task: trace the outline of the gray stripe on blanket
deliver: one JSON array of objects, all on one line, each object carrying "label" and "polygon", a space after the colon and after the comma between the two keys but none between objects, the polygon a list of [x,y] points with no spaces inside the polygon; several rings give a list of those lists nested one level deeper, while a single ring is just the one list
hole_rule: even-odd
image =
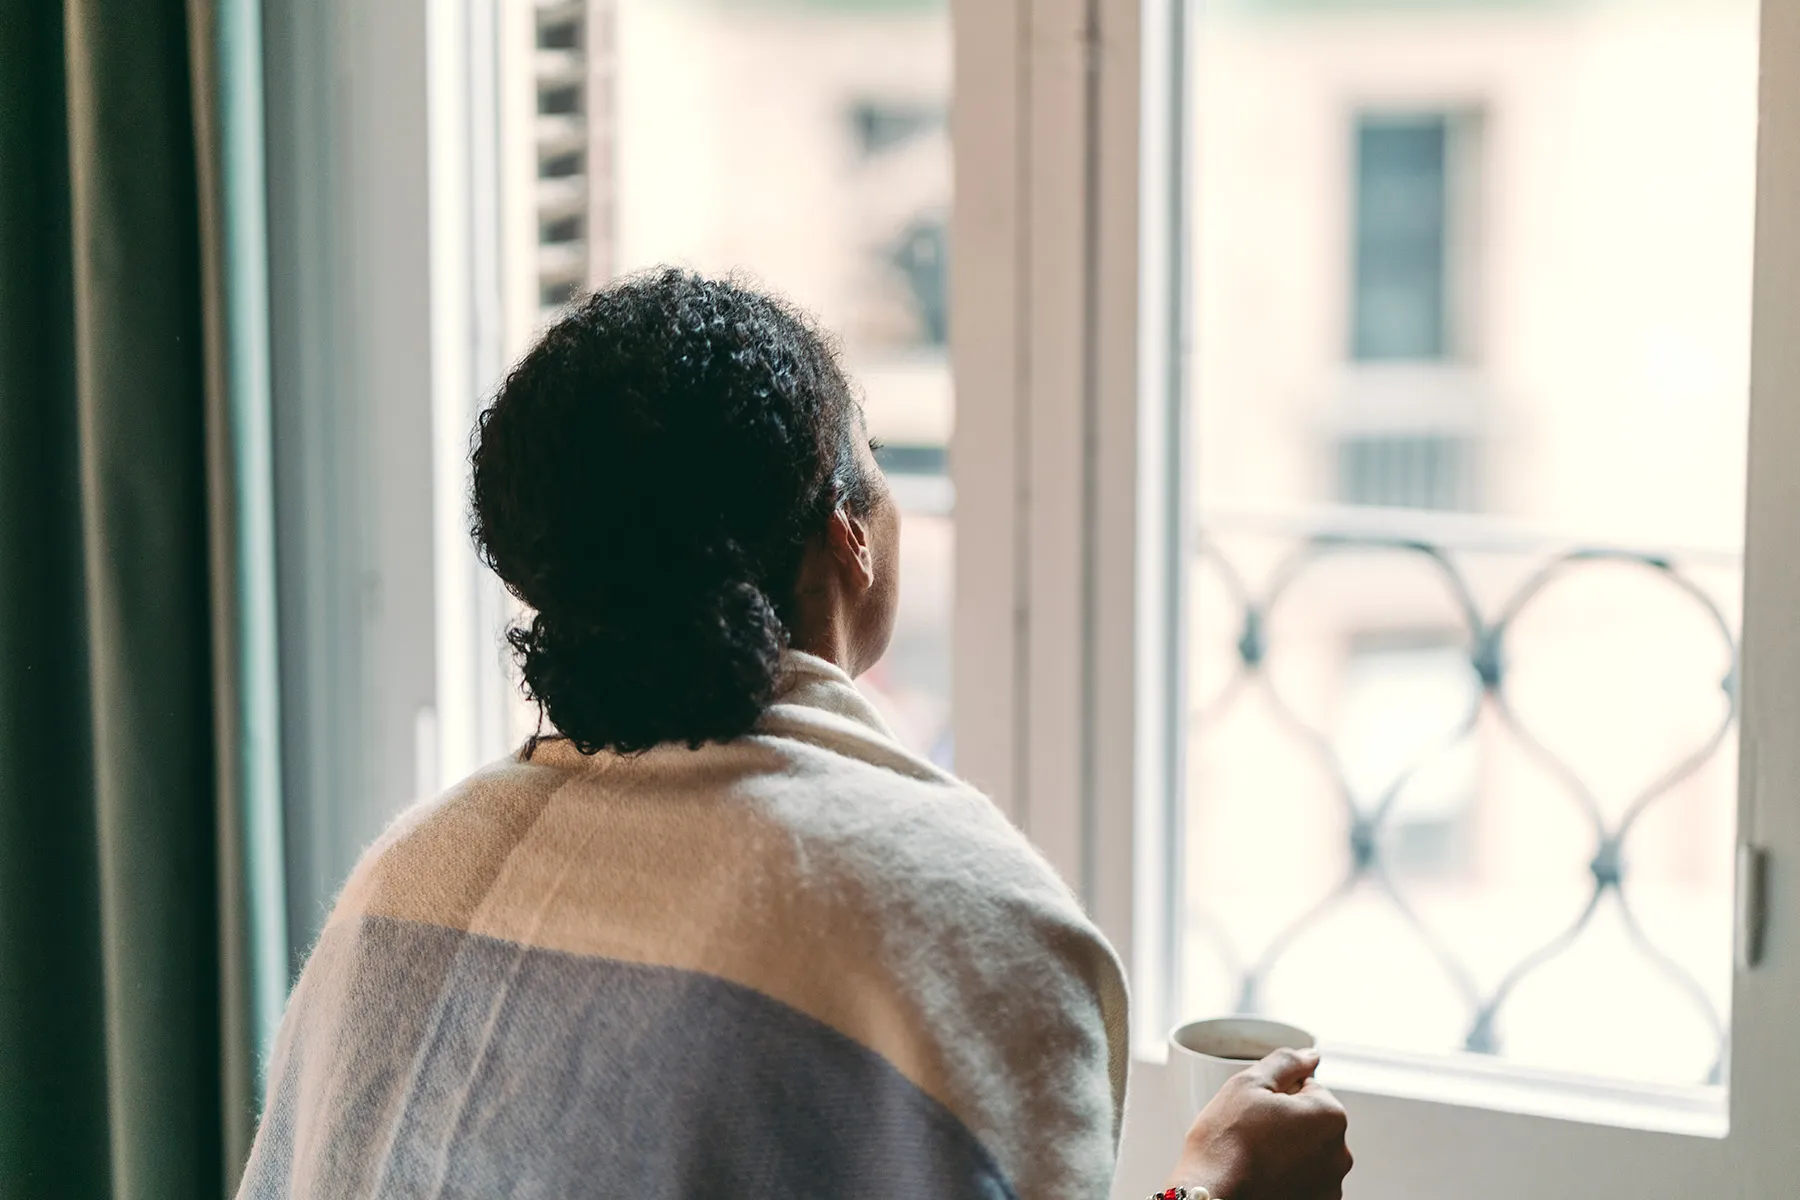
[{"label": "gray stripe on blanket", "polygon": [[636,1200],[717,1195],[731,1198],[955,1197],[1012,1200],[1012,1192],[989,1153],[956,1117],[863,1045],[761,993],[696,972],[549,951],[404,920],[369,917],[326,933],[288,1019],[298,1022],[241,1195],[259,1200],[287,1197],[630,1197]]}]

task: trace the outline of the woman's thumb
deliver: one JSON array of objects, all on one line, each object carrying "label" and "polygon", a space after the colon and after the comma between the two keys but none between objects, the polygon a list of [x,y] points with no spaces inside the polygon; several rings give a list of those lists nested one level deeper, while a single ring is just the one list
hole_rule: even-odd
[{"label": "woman's thumb", "polygon": [[1276,1091],[1287,1093],[1298,1091],[1315,1072],[1320,1060],[1318,1050],[1310,1049],[1278,1049],[1264,1058],[1251,1069],[1258,1081]]}]

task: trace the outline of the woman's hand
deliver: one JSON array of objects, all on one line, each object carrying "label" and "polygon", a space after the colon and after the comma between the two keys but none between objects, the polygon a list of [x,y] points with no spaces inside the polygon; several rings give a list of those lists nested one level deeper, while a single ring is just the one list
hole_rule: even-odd
[{"label": "woman's hand", "polygon": [[1317,1051],[1279,1050],[1229,1080],[1198,1117],[1186,1137],[1182,1158],[1170,1182],[1185,1186],[1203,1186],[1222,1200],[1338,1200],[1353,1160],[1346,1144],[1347,1117],[1340,1102],[1313,1077],[1319,1061]]}]

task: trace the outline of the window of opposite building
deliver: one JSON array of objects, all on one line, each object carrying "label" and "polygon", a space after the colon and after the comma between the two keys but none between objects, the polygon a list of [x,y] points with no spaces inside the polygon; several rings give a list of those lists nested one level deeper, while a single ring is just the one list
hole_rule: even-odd
[{"label": "window of opposite building", "polygon": [[1445,113],[1403,114],[1365,113],[1357,116],[1354,135],[1354,227],[1352,309],[1352,358],[1362,362],[1430,361],[1448,358],[1453,350],[1449,315],[1451,118]]}]

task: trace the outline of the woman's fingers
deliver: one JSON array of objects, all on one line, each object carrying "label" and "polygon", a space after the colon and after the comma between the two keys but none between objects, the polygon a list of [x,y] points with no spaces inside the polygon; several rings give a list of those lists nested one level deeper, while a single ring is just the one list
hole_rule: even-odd
[{"label": "woman's fingers", "polygon": [[1278,1049],[1247,1070],[1259,1085],[1279,1092],[1288,1093],[1299,1091],[1312,1077],[1317,1069],[1320,1059],[1318,1051],[1314,1049],[1297,1050]]}]

